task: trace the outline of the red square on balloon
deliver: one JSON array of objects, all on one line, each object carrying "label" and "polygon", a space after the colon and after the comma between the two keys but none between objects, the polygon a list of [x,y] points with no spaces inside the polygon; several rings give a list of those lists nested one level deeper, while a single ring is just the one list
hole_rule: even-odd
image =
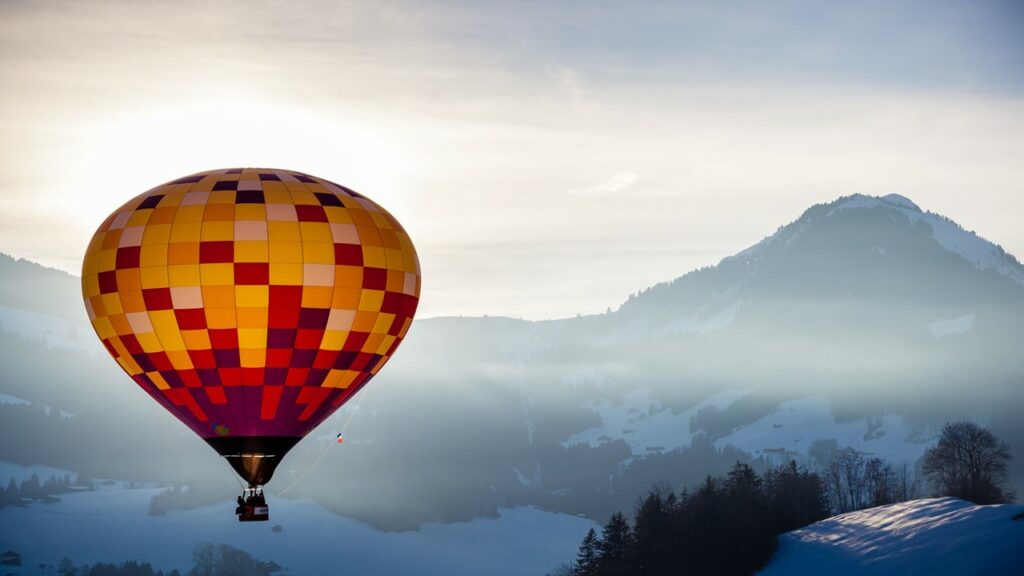
[{"label": "red square on balloon", "polygon": [[264,368],[242,368],[242,384],[248,386],[259,386],[264,384]]},{"label": "red square on balloon", "polygon": [[238,338],[236,329],[209,329],[209,335],[213,348],[222,350],[227,349],[238,349]]},{"label": "red square on balloon", "polygon": [[216,368],[216,364],[215,357],[212,350],[189,350],[188,353],[191,360],[196,369],[209,369]]},{"label": "red square on balloon", "polygon": [[[271,299],[271,306],[268,310],[268,324],[269,328],[290,328],[294,329],[299,323],[300,308],[297,306],[287,306],[275,307]],[[277,287],[271,286],[271,291]]]},{"label": "red square on balloon", "polygon": [[280,349],[268,348],[267,351],[266,363],[268,368],[285,368],[289,367],[292,356],[292,349]]},{"label": "red square on balloon", "polygon": [[197,330],[207,328],[205,311],[201,308],[195,308],[193,309],[175,309],[175,316],[180,330]]},{"label": "red square on balloon", "polygon": [[183,383],[187,387],[201,387],[202,384],[196,370],[180,370],[178,373]]},{"label": "red square on balloon", "polygon": [[319,350],[315,358],[313,364],[313,368],[322,369],[329,369],[334,367],[334,364],[339,354],[339,351]]},{"label": "red square on balloon", "polygon": [[146,308],[151,311],[158,310],[173,309],[173,304],[170,289],[167,288],[142,289],[144,301]]},{"label": "red square on balloon", "polygon": [[298,329],[296,337],[295,348],[300,349],[313,350],[319,348],[323,338],[324,331],[319,329]]},{"label": "red square on balloon", "polygon": [[242,368],[220,368],[218,371],[222,385],[227,386],[238,386],[242,384]]},{"label": "red square on balloon", "polygon": [[288,373],[286,377],[285,384],[289,386],[300,386],[304,385],[310,370],[307,368],[293,368],[288,370]]},{"label": "red square on balloon", "polygon": [[234,280],[237,285],[265,285],[269,284],[269,263],[234,263]]}]

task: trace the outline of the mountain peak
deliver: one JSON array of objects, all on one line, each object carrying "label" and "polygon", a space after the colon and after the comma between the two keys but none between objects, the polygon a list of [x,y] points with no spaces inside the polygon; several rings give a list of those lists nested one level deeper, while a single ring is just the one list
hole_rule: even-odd
[{"label": "mountain peak", "polygon": [[[860,263],[857,275],[879,274],[892,252],[927,237],[946,251],[967,261],[979,270],[995,272],[1024,288],[1024,266],[1000,247],[963,228],[950,219],[922,209],[907,197],[897,194],[878,196],[855,194],[810,207],[798,218],[756,244],[720,261],[714,273],[723,282],[718,291],[734,293],[749,281],[766,272],[774,278],[795,274],[794,270],[810,265],[814,261],[819,269],[831,269],[837,262],[844,261],[848,272],[854,269],[853,260],[868,252],[874,254]],[[887,275],[895,273],[893,269],[888,269]]]},{"label": "mountain peak", "polygon": [[920,212],[921,210],[918,205],[917,205],[907,197],[893,193],[879,198],[884,203],[895,205],[910,209]]},{"label": "mountain peak", "polygon": [[923,212],[919,206],[907,197],[895,193],[882,196],[871,196],[857,193],[850,196],[841,198],[834,203],[834,207],[829,213],[830,215],[838,211],[846,209],[870,209],[884,206],[897,208],[919,213]]}]

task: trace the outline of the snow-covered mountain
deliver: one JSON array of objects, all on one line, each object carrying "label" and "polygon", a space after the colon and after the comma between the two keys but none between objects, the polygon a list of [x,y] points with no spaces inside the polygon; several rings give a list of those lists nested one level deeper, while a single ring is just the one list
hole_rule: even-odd
[{"label": "snow-covered mountain", "polygon": [[[1024,341],[1024,267],[1010,254],[945,217],[924,211],[904,196],[852,196],[809,208],[801,217],[755,245],[714,265],[640,292],[613,314],[552,324],[554,338],[579,338],[575,348],[585,348],[611,370],[589,372],[589,379],[601,396],[587,404],[599,415],[600,423],[569,436],[568,442],[626,441],[635,455],[688,445],[696,434],[709,434],[718,446],[733,445],[755,455],[800,456],[815,440],[833,438],[845,445],[893,460],[914,460],[928,447],[940,419],[956,416],[998,421],[999,402],[1011,398],[1019,406],[1018,386],[1024,367],[1011,343]],[[972,382],[971,394],[963,383]]]},{"label": "snow-covered mountain", "polygon": [[854,576],[927,574],[933,576],[1007,576],[1020,574],[1024,561],[1024,505],[979,506],[953,498],[936,498],[912,501],[839,515],[781,536],[778,549],[770,562],[760,574],[764,576],[827,574],[835,576]]},{"label": "snow-covered mountain", "polygon": [[[714,265],[646,289],[608,314],[539,322],[490,317],[420,319],[413,326],[400,353],[359,397],[360,409],[347,432],[343,457],[325,459],[298,489],[336,511],[392,529],[410,529],[424,522],[462,520],[529,503],[600,519],[614,510],[630,508],[636,493],[665,478],[680,487],[726,471],[738,458],[805,460],[819,440],[910,464],[934,441],[936,429],[946,420],[972,418],[988,426],[1019,454],[1024,453],[1020,384],[1024,369],[1024,267],[999,247],[898,195],[878,198],[856,195],[813,207],[763,241]],[[0,404],[7,418],[0,422],[0,460],[51,466],[101,477],[191,482],[200,473],[206,481],[227,474],[219,460],[129,382],[105,356],[88,351],[90,337],[78,338],[77,317],[64,300],[78,301],[72,276],[7,258],[0,281],[1,394],[25,400],[27,405]],[[280,478],[301,476],[322,451],[312,437],[300,444],[278,469]],[[326,421],[313,436],[334,436],[349,412]],[[54,420],[31,408],[46,405],[77,415],[74,419]],[[1021,488],[1024,458],[1015,458],[1011,476]],[[159,459],[114,458],[127,453],[160,453]]]}]

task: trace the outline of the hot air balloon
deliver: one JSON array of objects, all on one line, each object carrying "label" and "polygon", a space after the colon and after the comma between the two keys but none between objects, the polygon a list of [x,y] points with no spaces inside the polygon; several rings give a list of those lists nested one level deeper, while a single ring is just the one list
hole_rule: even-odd
[{"label": "hot air balloon", "polygon": [[223,456],[253,491],[269,482],[282,458],[300,439],[357,393],[387,362],[411,327],[422,281],[416,251],[407,233],[392,215],[364,195],[324,179],[288,170],[243,168],[202,172],[165,183],[128,201],[100,224],[84,256],[82,283],[85,306],[96,333],[112,357],[140,387]]}]

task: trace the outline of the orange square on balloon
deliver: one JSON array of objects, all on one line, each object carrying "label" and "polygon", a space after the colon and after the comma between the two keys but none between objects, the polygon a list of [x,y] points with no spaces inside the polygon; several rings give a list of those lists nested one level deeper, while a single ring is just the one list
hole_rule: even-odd
[{"label": "orange square on balloon", "polygon": [[120,294],[121,309],[127,313],[145,311],[146,307],[142,291],[139,290],[125,292]]},{"label": "orange square on balloon", "polygon": [[231,223],[234,221],[235,213],[234,204],[208,204],[205,208],[203,216],[203,221],[210,223],[214,222]]},{"label": "orange square on balloon", "polygon": [[207,308],[233,308],[235,305],[235,290],[233,285],[211,286],[205,285],[201,287],[204,306]]},{"label": "orange square on balloon", "polygon": [[[175,214],[177,210],[177,206],[159,206],[153,210],[147,222],[147,232],[156,225],[168,225],[173,222]],[[170,226],[167,226],[166,230],[169,235]]]},{"label": "orange square on balloon", "polygon": [[212,348],[207,329],[202,329],[200,330],[182,330],[181,335],[187,349],[192,350],[206,350]]},{"label": "orange square on balloon", "polygon": [[238,328],[267,328],[268,324],[268,311],[266,307],[259,308],[255,307],[238,307],[236,311]]},{"label": "orange square on balloon", "polygon": [[168,265],[198,264],[200,260],[199,258],[200,248],[198,240],[199,237],[197,233],[195,242],[174,242],[168,245],[167,260]]},{"label": "orange square on balloon", "polygon": [[140,272],[138,268],[131,268],[129,269],[120,269],[116,271],[117,286],[119,291],[138,291],[142,289]]},{"label": "orange square on balloon", "polygon": [[328,308],[332,307],[332,303],[334,296],[334,287],[308,286],[304,286],[302,294],[302,307],[309,308]]},{"label": "orange square on balloon", "polygon": [[375,324],[378,316],[378,312],[360,311],[356,313],[354,321],[352,325],[351,331],[358,332],[369,333]]},{"label": "orange square on balloon", "polygon": [[336,287],[334,290],[331,307],[340,309],[353,310],[357,309],[360,300],[361,288],[346,288]]},{"label": "orange square on balloon", "polygon": [[205,311],[207,324],[208,328],[213,329],[218,329],[235,328],[237,323],[235,308],[211,308],[207,307]]}]

